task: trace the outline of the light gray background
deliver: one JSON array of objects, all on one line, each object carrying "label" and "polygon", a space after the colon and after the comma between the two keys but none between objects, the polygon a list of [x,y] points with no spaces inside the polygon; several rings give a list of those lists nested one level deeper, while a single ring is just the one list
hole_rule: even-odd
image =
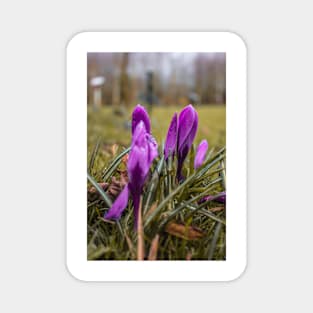
[{"label": "light gray background", "polygon": [[[0,11],[0,136],[1,140],[0,167],[1,196],[0,219],[1,262],[0,273],[1,294],[0,312],[86,312],[105,311],[176,312],[270,312],[286,310],[304,312],[312,311],[312,244],[312,145],[311,141],[312,127],[312,12],[309,1],[188,1],[188,5],[178,1],[77,1],[2,1]],[[83,30],[230,30],[242,35],[248,46],[249,67],[248,124],[248,200],[249,238],[248,268],[242,278],[230,283],[154,283],[83,283],[71,278],[65,267],[65,49],[67,41],[76,33]]]}]

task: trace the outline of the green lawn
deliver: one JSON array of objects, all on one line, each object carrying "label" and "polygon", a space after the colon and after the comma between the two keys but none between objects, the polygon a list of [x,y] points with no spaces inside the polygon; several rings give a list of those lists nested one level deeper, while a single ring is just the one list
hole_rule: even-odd
[{"label": "green lawn", "polygon": [[[131,120],[131,111],[123,116],[114,115],[112,111],[112,107],[106,107],[97,112],[93,112],[92,110],[88,110],[88,147],[91,148],[99,137],[103,139],[104,143],[111,144],[119,144],[127,147],[130,143],[131,133],[125,124]],[[208,140],[210,146],[221,146],[225,145],[225,139],[226,113],[225,106],[198,106],[197,109],[199,116],[199,127],[196,139],[196,144],[204,138]],[[152,134],[159,143],[165,138],[169,124],[174,112],[178,112],[183,108],[175,106],[171,106],[167,107],[155,107],[150,115],[152,127]]]}]

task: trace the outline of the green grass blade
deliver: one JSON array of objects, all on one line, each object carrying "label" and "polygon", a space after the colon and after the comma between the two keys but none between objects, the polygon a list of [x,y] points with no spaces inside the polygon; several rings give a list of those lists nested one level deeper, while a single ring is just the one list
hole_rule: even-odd
[{"label": "green grass blade", "polygon": [[100,137],[97,141],[95,146],[93,150],[91,155],[89,164],[88,171],[91,173],[94,166],[95,160],[97,156],[99,150],[101,139],[100,141]]},{"label": "green grass blade", "polygon": [[130,147],[126,148],[121,154],[118,155],[106,170],[103,174],[103,180],[105,181],[109,180],[108,179],[114,172],[119,165],[123,157],[130,151]]},{"label": "green grass blade", "polygon": [[143,210],[143,214],[145,214],[150,204],[152,195],[154,192],[159,182],[159,178],[164,164],[164,154],[155,168],[155,169],[152,175],[152,178],[147,188],[148,192]]},{"label": "green grass blade", "polygon": [[222,226],[222,224],[221,223],[217,223],[214,233],[214,235],[210,245],[208,256],[208,260],[212,260],[213,258],[216,247],[217,242],[219,237]]},{"label": "green grass blade", "polygon": [[[168,215],[164,221],[162,221],[159,227],[160,230],[182,210],[193,203],[208,195],[209,192],[214,188],[214,184],[213,184],[203,192],[199,194],[191,199],[187,201],[185,201],[176,208],[171,212]],[[216,197],[212,197],[212,199],[205,202],[200,205],[200,209],[204,207],[209,203],[213,201],[220,196],[218,195],[214,196]],[[196,207],[192,207],[192,210],[196,209],[194,208]],[[221,180],[219,179],[218,179],[219,181]]]},{"label": "green grass blade", "polygon": [[222,170],[220,174],[221,178],[223,179],[222,182],[224,190],[226,189],[226,176],[225,165],[224,160],[221,160],[220,163],[220,169]]},{"label": "green grass blade", "polygon": [[203,165],[193,174],[191,175],[180,185],[170,194],[166,197],[163,200],[153,212],[152,214],[148,216],[144,224],[144,228],[145,227],[150,224],[153,219],[159,214],[162,209],[168,202],[173,200],[174,196],[178,194],[184,190],[188,185],[190,183],[196,178],[198,178],[208,171],[209,167],[210,168],[222,159],[225,158],[223,154],[226,148],[222,148],[211,160],[209,160]]},{"label": "green grass blade", "polygon": [[186,205],[186,209],[187,208],[194,212],[192,213],[198,212],[218,222],[224,225],[226,225],[226,222],[218,217],[214,215],[214,214],[209,211],[202,208],[200,209],[191,205]]},{"label": "green grass blade", "polygon": [[166,204],[174,198],[174,196],[184,189],[190,182],[194,177],[194,175],[191,175],[180,185],[160,203],[156,209],[148,216],[144,224],[144,228],[145,227],[150,224],[150,223],[153,219],[161,210]]},{"label": "green grass blade", "polygon": [[87,177],[91,184],[94,186],[108,206],[109,207],[113,206],[112,205],[112,202],[110,198],[108,196],[100,186],[95,180],[89,173],[87,173]]}]

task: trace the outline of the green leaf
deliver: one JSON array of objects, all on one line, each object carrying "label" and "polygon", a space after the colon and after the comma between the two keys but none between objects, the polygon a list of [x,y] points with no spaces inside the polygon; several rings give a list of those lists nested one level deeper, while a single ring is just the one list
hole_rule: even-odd
[{"label": "green leaf", "polygon": [[174,196],[175,196],[181,192],[183,192],[186,187],[196,178],[200,177],[207,172],[209,168],[210,168],[222,159],[224,158],[224,154],[225,148],[223,148],[211,159],[204,163],[195,173],[191,175],[180,185],[170,194],[164,199],[163,200],[153,212],[152,214],[148,216],[144,224],[144,228],[145,227],[150,224],[153,219],[157,216],[168,202],[173,200]]},{"label": "green leaf", "polygon": [[91,155],[89,164],[88,171],[91,172],[93,168],[96,157],[98,153],[101,141],[99,137],[94,148]]},{"label": "green leaf", "polygon": [[146,227],[161,210],[167,203],[173,199],[173,197],[186,187],[194,177],[194,175],[191,175],[180,185],[170,194],[163,200],[153,212],[153,213],[148,216],[144,224],[144,227]]},{"label": "green leaf", "polygon": [[208,256],[208,260],[212,260],[213,258],[216,247],[217,242],[220,234],[220,232],[222,228],[222,223],[217,223],[214,233],[214,235],[210,245]]},{"label": "green leaf", "polygon": [[129,152],[131,148],[129,146],[128,148],[124,150],[121,154],[118,155],[106,170],[103,174],[103,180],[106,181],[107,181],[110,176],[112,176],[112,175],[116,169],[119,165],[122,160],[123,157]]},{"label": "green leaf", "polygon": [[224,190],[226,189],[226,174],[224,160],[221,160],[220,163],[220,168],[221,170],[220,175],[222,179],[222,182]]},{"label": "green leaf", "polygon": [[[209,192],[213,189],[215,184],[221,181],[221,180],[222,179],[218,178],[209,185],[206,188],[203,192],[192,198],[187,201],[185,201],[179,205],[179,206],[169,213],[165,220],[160,224],[159,229],[163,228],[168,222],[172,219],[180,212],[189,205],[194,202],[195,202],[208,195]],[[200,209],[201,208],[207,205],[209,202],[214,201],[214,199],[218,197],[218,194],[216,197],[212,197],[212,199],[207,201],[200,205]]]},{"label": "green leaf", "polygon": [[94,186],[108,206],[109,207],[113,206],[112,205],[112,201],[111,200],[101,187],[89,173],[87,171],[87,177],[91,184]]},{"label": "green leaf", "polygon": [[155,168],[154,172],[153,172],[151,180],[148,185],[147,188],[147,193],[145,203],[143,210],[143,213],[145,213],[150,205],[151,203],[152,194],[154,193],[159,183],[159,178],[163,168],[164,164],[164,155],[163,155]]}]

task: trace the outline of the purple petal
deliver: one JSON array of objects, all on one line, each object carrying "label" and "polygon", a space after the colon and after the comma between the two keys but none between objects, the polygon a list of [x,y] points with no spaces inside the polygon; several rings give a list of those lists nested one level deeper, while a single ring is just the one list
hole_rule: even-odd
[{"label": "purple petal", "polygon": [[218,195],[220,196],[216,199],[214,200],[216,201],[220,203],[221,203],[225,204],[226,202],[226,192],[222,192]]},{"label": "purple petal", "polygon": [[184,160],[185,160],[188,153],[190,149],[190,148],[186,143],[182,146],[181,146],[179,151],[178,152],[178,158],[177,173],[177,177],[179,182],[185,178],[182,175],[182,171]]},{"label": "purple petal", "polygon": [[181,112],[179,116],[178,125],[178,139],[177,145],[179,150],[185,143],[186,143],[191,146],[196,134],[198,123],[198,117],[197,113],[191,104],[187,106]]},{"label": "purple petal", "polygon": [[155,158],[158,155],[157,144],[155,140],[151,135],[146,132],[145,127],[142,121],[140,121],[135,130],[133,137],[133,139],[128,161],[128,172],[131,183],[138,186],[138,188],[143,185],[152,163]]},{"label": "purple petal", "polygon": [[129,186],[130,192],[132,196],[134,207],[134,211],[135,229],[137,229],[138,218],[138,214],[140,202],[140,198],[143,188],[145,180],[149,171],[148,156],[146,155],[144,150],[135,145],[132,148],[128,161],[128,173],[130,181]]},{"label": "purple petal", "polygon": [[198,146],[194,162],[194,167],[195,169],[199,168],[202,164],[205,158],[206,153],[208,149],[208,144],[207,140],[202,140]]},{"label": "purple petal", "polygon": [[144,147],[146,143],[146,137],[147,133],[145,125],[143,121],[140,121],[137,125],[134,131],[132,138],[132,146],[136,145],[140,147]]},{"label": "purple petal", "polygon": [[129,180],[128,188],[133,200],[135,221],[135,227],[137,227],[138,212],[140,203],[140,198],[145,181],[149,173],[150,167],[153,161],[158,154],[157,143],[150,133],[150,123],[148,115],[145,109],[138,104],[133,112],[132,121],[132,142],[127,164],[127,168]]},{"label": "purple petal", "polygon": [[191,147],[197,132],[198,124],[198,115],[192,105],[189,105],[183,109],[179,116],[178,130],[177,147],[178,160],[177,173],[177,177],[179,181],[183,179],[182,175],[182,171],[183,163]]},{"label": "purple petal", "polygon": [[119,220],[128,203],[129,194],[129,190],[128,185],[126,185],[117,198],[107,213],[105,214],[104,218],[107,219],[112,219]]},{"label": "purple petal", "polygon": [[194,122],[190,131],[189,135],[187,139],[187,143],[189,147],[190,150],[190,146],[191,147],[196,136],[197,131],[198,127],[198,115],[196,111],[194,111]]},{"label": "purple petal", "polygon": [[170,155],[174,155],[175,153],[177,141],[177,113],[175,113],[171,121],[167,134],[164,151],[165,160],[167,160]]},{"label": "purple petal", "polygon": [[151,135],[147,134],[146,136],[148,148],[148,159],[149,167],[150,167],[153,161],[158,155],[158,146],[156,140]]},{"label": "purple petal", "polygon": [[134,134],[136,128],[140,121],[143,121],[144,124],[147,132],[150,133],[150,120],[147,112],[144,107],[139,104],[135,107],[135,108],[132,114],[132,134]]},{"label": "purple petal", "polygon": [[141,189],[144,184],[145,179],[149,170],[150,165],[148,161],[148,152],[146,148],[144,147],[140,147],[136,145],[134,145],[131,149],[129,156],[127,165],[128,171],[129,180],[131,184],[135,187],[134,190],[139,190],[137,191],[141,193]]},{"label": "purple petal", "polygon": [[[218,194],[218,197],[213,200],[222,204],[225,204],[226,202],[226,192],[220,192],[222,193]],[[201,203],[211,200],[215,197],[217,196],[209,195],[205,197],[200,200],[199,203]]]}]

